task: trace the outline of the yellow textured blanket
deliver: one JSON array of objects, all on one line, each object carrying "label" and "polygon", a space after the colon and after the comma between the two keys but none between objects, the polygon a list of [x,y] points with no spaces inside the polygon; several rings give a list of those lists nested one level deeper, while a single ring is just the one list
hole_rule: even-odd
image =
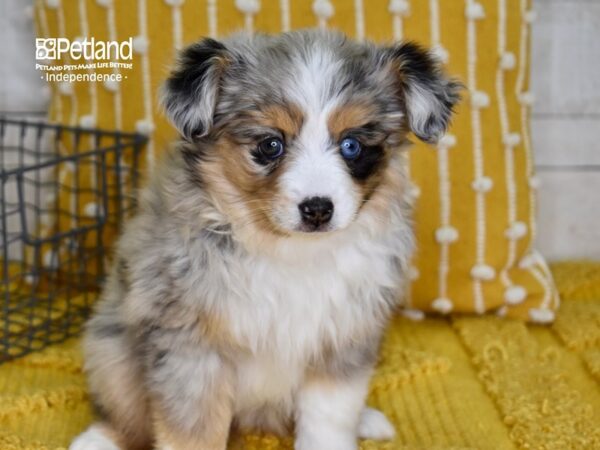
[{"label": "yellow textured blanket", "polygon": [[[380,364],[372,382],[369,403],[383,410],[395,423],[397,439],[391,443],[362,442],[362,449],[506,449],[519,448],[542,449],[600,449],[600,264],[572,263],[555,265],[554,272],[564,301],[555,324],[549,327],[531,325],[489,317],[457,317],[449,319],[428,319],[417,323],[398,317],[391,326],[382,347]],[[49,449],[65,448],[71,439],[93,420],[87,397],[78,342],[73,340],[0,366],[0,450]],[[291,439],[281,440],[271,436],[236,436],[231,447],[235,449],[291,449]]]}]

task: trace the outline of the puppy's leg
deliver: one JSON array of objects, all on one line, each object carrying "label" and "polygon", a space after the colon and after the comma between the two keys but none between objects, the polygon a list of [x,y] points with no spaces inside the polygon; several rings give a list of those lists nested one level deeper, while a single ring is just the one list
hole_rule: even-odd
[{"label": "puppy's leg", "polygon": [[228,364],[214,351],[195,344],[195,346],[171,346],[171,350],[159,350],[155,353],[153,366],[148,368],[148,380],[152,396],[152,404],[157,450],[225,450],[232,418],[233,392],[233,374]]},{"label": "puppy's leg", "polygon": [[361,371],[346,377],[318,376],[310,377],[301,388],[297,398],[296,441],[295,450],[313,450],[317,449],[338,450],[354,450],[358,448],[357,435],[360,418],[366,396],[370,371]]},{"label": "puppy's leg", "polygon": [[[72,449],[109,449],[118,448],[130,450],[146,450],[152,447],[151,415],[147,405],[147,397],[143,381],[142,364],[124,327],[110,314],[104,312],[97,315],[89,322],[84,340],[85,366],[91,396],[97,413],[100,417],[102,424],[93,425],[72,444]],[[109,447],[107,442],[113,442],[113,447]]]}]

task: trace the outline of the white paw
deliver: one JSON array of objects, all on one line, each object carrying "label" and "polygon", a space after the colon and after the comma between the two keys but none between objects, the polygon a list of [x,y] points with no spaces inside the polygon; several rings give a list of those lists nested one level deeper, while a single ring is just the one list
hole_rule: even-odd
[{"label": "white paw", "polygon": [[103,428],[97,425],[92,425],[84,432],[75,438],[69,447],[69,450],[121,450],[119,446],[111,439],[103,429]]},{"label": "white paw", "polygon": [[395,435],[395,429],[383,413],[373,408],[365,407],[361,414],[358,432],[359,437],[364,439],[379,440],[391,440]]},{"label": "white paw", "polygon": [[358,443],[356,437],[352,434],[329,432],[332,430],[323,429],[317,434],[311,436],[300,434],[296,437],[294,448],[296,450],[358,450]]}]

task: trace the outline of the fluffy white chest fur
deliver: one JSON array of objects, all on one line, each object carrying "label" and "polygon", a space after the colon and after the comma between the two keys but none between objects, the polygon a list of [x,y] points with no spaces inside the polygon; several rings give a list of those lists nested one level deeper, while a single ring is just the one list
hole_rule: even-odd
[{"label": "fluffy white chest fur", "polygon": [[[230,285],[232,298],[223,305],[234,335],[256,353],[277,353],[287,363],[304,361],[325,337],[335,342],[343,341],[360,329],[362,324],[376,317],[390,300],[384,296],[391,289],[398,289],[400,273],[393,262],[397,251],[390,239],[375,241],[358,239],[340,246],[332,245],[328,250],[313,256],[299,255],[295,256],[293,247],[289,248],[291,258],[297,257],[296,261],[282,261],[264,256],[248,256],[241,261]],[[402,245],[402,240],[398,239],[397,245]]]},{"label": "fluffy white chest fur", "polygon": [[392,227],[388,233],[373,240],[358,226],[333,238],[329,245],[307,250],[305,242],[302,249],[293,246],[283,249],[283,260],[266,256],[246,256],[236,269],[236,276],[231,278],[231,297],[222,305],[235,339],[248,347],[252,355],[239,365],[236,410],[243,411],[259,407],[266,402],[278,403],[291,411],[293,394],[300,383],[310,360],[323,352],[324,345],[335,348],[349,346],[384,322],[394,301],[398,300],[401,283],[397,255],[409,254],[410,236],[402,226]]}]

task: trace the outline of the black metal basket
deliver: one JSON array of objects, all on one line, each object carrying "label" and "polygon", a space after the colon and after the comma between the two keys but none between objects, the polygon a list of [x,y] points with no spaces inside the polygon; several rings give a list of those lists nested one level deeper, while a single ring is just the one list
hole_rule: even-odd
[{"label": "black metal basket", "polygon": [[140,135],[72,127],[0,116],[0,363],[60,341],[79,332],[97,295],[104,277],[107,258],[110,254],[108,247],[116,236],[123,220],[135,207],[135,194],[139,178],[138,165],[145,138]]}]

